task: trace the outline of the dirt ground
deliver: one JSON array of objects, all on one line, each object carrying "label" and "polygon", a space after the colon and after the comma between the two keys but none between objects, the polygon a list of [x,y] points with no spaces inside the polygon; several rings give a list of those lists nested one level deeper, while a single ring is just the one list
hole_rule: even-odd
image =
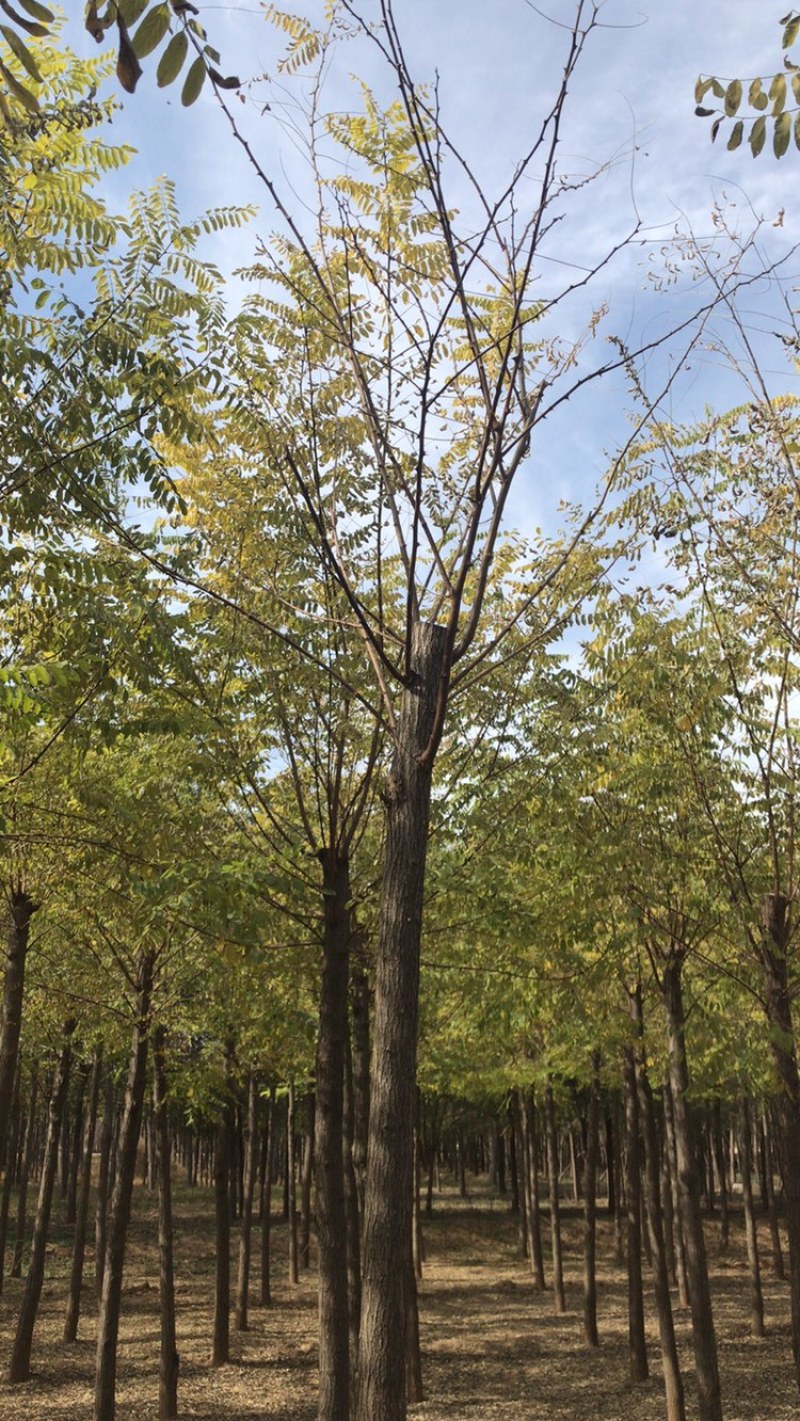
[{"label": "dirt ground", "polygon": [[[605,1218],[600,1223],[599,1309],[600,1349],[588,1349],[581,1339],[580,1218],[566,1211],[567,1315],[555,1317],[550,1293],[534,1295],[526,1263],[516,1256],[516,1226],[505,1205],[477,1193],[465,1202],[446,1193],[425,1225],[426,1262],[420,1296],[425,1401],[410,1411],[426,1421],[529,1421],[662,1421],[663,1399],[655,1322],[650,1316],[651,1380],[635,1385],[628,1380],[625,1277],[610,1259],[611,1235]],[[232,1335],[232,1365],[213,1371],[208,1367],[213,1283],[212,1224],[208,1194],[178,1188],[176,1203],[181,1416],[194,1421],[311,1421],[315,1417],[316,1303],[312,1272],[293,1288],[287,1281],[284,1225],[274,1226],[273,1307],[252,1309],[250,1332]],[[748,1334],[748,1294],[741,1220],[737,1218],[730,1249],[722,1256],[717,1249],[718,1224],[709,1220],[708,1235],[726,1421],[781,1421],[798,1415],[798,1397],[792,1376],[788,1318],[788,1284],[773,1281],[766,1229],[762,1238],[767,1337],[756,1342]],[[62,1341],[70,1236],[57,1223],[34,1343],[32,1380],[19,1387],[0,1383],[0,1421],[91,1421],[94,1354],[92,1260],[88,1258],[84,1317],[79,1343],[67,1347]],[[151,1421],[157,1415],[158,1293],[154,1205],[147,1191],[137,1185],[134,1223],[126,1277],[118,1374],[118,1421]],[[22,1283],[7,1279],[0,1305],[0,1367],[8,1356]],[[690,1417],[696,1414],[688,1317],[677,1314]]]}]

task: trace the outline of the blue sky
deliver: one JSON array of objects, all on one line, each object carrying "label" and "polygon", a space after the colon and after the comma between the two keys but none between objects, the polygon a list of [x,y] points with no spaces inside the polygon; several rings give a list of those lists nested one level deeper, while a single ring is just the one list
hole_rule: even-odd
[{"label": "blue sky", "polygon": [[[751,0],[605,0],[578,74],[561,151],[562,170],[569,174],[604,173],[575,203],[542,267],[543,288],[591,264],[638,221],[637,242],[597,282],[593,295],[564,315],[578,324],[601,299],[609,303],[609,329],[631,340],[667,328],[695,299],[682,282],[657,290],[647,270],[662,270],[667,246],[678,226],[718,242],[711,213],[720,202],[743,232],[763,218],[762,249],[770,259],[789,250],[799,234],[795,193],[800,153],[791,151],[779,164],[768,151],[755,163],[746,148],[733,153],[709,143],[708,124],[693,117],[693,86],[699,71],[747,77],[779,68],[782,5],[754,5]],[[395,0],[396,17],[415,80],[430,82],[438,74],[443,120],[490,192],[507,179],[536,126],[561,68],[573,4],[564,0]],[[255,201],[262,211],[252,229],[225,237],[223,246],[210,252],[227,271],[249,260],[257,232],[265,235],[278,224],[210,92],[188,111],[181,108],[177,90],[157,91],[152,56],[135,97],[126,98],[115,123],[115,137],[135,145],[140,153],[125,173],[113,179],[113,198],[119,202],[131,185],[147,185],[164,172],[174,178],[187,216],[207,206]],[[229,101],[264,165],[297,212],[306,198],[305,169],[290,127],[302,86],[274,74],[283,41],[256,4],[201,5],[202,18],[227,70],[241,75],[245,103],[230,95]],[[508,518],[523,527],[550,522],[558,496],[585,498],[629,428],[629,401],[620,379],[596,390],[545,431],[539,453],[516,490]],[[727,406],[742,398],[741,390],[712,355],[696,353],[674,388],[667,411],[688,419],[709,404]],[[353,71],[375,86],[383,99],[390,95],[373,46],[359,42],[342,48],[328,70],[324,100],[333,108],[354,104]],[[764,287],[743,298],[746,320],[781,390],[796,381],[779,340],[776,293]],[[783,277],[791,293],[798,278],[800,262],[789,259]],[[307,0],[296,8],[319,21],[323,0]],[[72,44],[89,52],[93,42],[74,24]],[[363,13],[378,14],[377,0],[364,0]],[[467,193],[455,188],[454,203],[467,204]],[[664,369],[654,362],[653,380],[662,378]]]}]

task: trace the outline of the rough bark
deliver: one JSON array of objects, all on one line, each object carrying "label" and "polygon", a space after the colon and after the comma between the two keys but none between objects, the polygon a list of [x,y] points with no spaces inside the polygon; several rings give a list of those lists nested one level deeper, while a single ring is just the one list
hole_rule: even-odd
[{"label": "rough bark", "polygon": [[215,1285],[211,1365],[217,1367],[227,1364],[230,1356],[230,1236],[231,1214],[229,1197],[233,1135],[233,1105],[231,1095],[231,1070],[234,1045],[228,1040],[225,1047],[223,1101],[214,1134],[213,1168],[215,1215]]},{"label": "rough bark", "polygon": [[358,1370],[358,1342],[361,1308],[361,1278],[360,1211],[357,1182],[353,1159],[353,1149],[354,1107],[351,1057],[348,1043],[346,1056],[344,1132],[343,1152],[344,1161],[345,1205],[347,1240],[348,1311],[351,1391],[355,1392]]},{"label": "rough bark", "polygon": [[630,1370],[632,1381],[645,1381],[649,1374],[645,1336],[641,1255],[641,1170],[638,1098],[633,1047],[627,1045],[624,1050],[625,1110],[626,1127],[625,1186],[627,1217],[628,1326]]},{"label": "rough bark", "polygon": [[646,1216],[651,1246],[651,1262],[665,1390],[666,1421],[685,1421],[685,1396],[678,1355],[669,1285],[669,1274],[660,1193],[660,1166],[655,1106],[645,1061],[641,991],[639,987],[632,995],[631,1004],[636,1040],[634,1061],[640,1121],[644,1145]]},{"label": "rough bark", "polygon": [[592,1073],[587,1114],[586,1147],[584,1178],[584,1336],[588,1345],[595,1347],[599,1344],[597,1320],[596,1243],[596,1194],[599,1145],[599,1057],[595,1055],[592,1062]]},{"label": "rough bark", "polygon": [[685,1042],[685,1021],[682,991],[683,951],[674,945],[664,969],[663,993],[667,1022],[670,1083],[674,1117],[678,1185],[686,1238],[686,1263],[688,1278],[700,1421],[722,1421],[722,1406],[715,1331],[714,1327],[693,1135],[693,1127],[688,1100],[689,1078]]},{"label": "rough bark", "polygon": [[310,1246],[312,1215],[312,1186],[314,1174],[315,1140],[315,1097],[313,1092],[305,1096],[304,1105],[305,1123],[304,1144],[302,1156],[300,1226],[299,1233],[299,1264],[302,1269],[308,1269],[310,1265]]},{"label": "rough bark", "polygon": [[95,1221],[95,1284],[98,1298],[102,1297],[102,1285],[107,1229],[108,1202],[111,1189],[111,1159],[113,1143],[116,1106],[114,1080],[109,1066],[104,1073],[103,1090],[103,1115],[100,1141]]},{"label": "rough bark", "polygon": [[370,989],[366,968],[363,960],[364,948],[363,934],[358,933],[351,948],[352,959],[350,1001],[352,1056],[353,1116],[353,1140],[352,1159],[358,1192],[360,1217],[363,1222],[366,1173],[367,1146],[369,1126],[370,1082]]},{"label": "rough bark", "polygon": [[62,1129],[71,1055],[71,1037],[76,1023],[71,1020],[64,1025],[64,1040],[55,1070],[48,1109],[48,1121],[43,1164],[40,1178],[37,1208],[29,1265],[7,1377],[8,1383],[15,1384],[27,1380],[30,1374],[30,1360],[34,1328],[43,1284],[47,1240],[53,1193],[57,1171],[59,1138]]},{"label": "rough bark", "polygon": [[712,1144],[717,1176],[720,1204],[720,1249],[723,1251],[727,1249],[729,1241],[730,1221],[729,1197],[720,1101],[716,1100],[713,1107],[712,1128]]},{"label": "rough bark", "polygon": [[31,1083],[26,1122],[24,1147],[22,1155],[18,1185],[17,1212],[14,1250],[10,1276],[18,1278],[21,1274],[21,1266],[25,1240],[28,1184],[32,1163],[36,1129],[36,1113],[38,1090],[38,1077],[34,1071]]},{"label": "rough bark", "polygon": [[671,1087],[667,1079],[663,1094],[665,1138],[665,1158],[668,1184],[672,1207],[674,1257],[679,1305],[684,1308],[689,1308],[689,1286],[686,1259],[685,1224],[678,1180],[678,1175],[673,1104]]},{"label": "rough bark", "polygon": [[549,1200],[553,1277],[553,1291],[554,1309],[557,1314],[563,1314],[566,1310],[566,1303],[563,1274],[559,1189],[559,1163],[555,1108],[552,1088],[548,1083],[545,1096],[545,1113],[547,1144],[547,1156],[549,1187]]},{"label": "rough bark", "polygon": [[257,1159],[258,1091],[256,1072],[251,1072],[249,1076],[243,1186],[235,1312],[235,1327],[237,1331],[247,1331],[249,1326],[248,1313],[249,1287],[251,1266],[253,1205],[254,1201]]},{"label": "rough bark", "polygon": [[160,1025],[154,1033],[153,1048],[154,1081],[153,1088],[153,1115],[155,1135],[159,1222],[159,1288],[160,1310],[159,1410],[159,1421],[173,1421],[178,1415],[178,1385],[179,1357],[177,1352],[170,1143],[165,1062],[166,1029]]},{"label": "rough bark", "polygon": [[37,907],[24,891],[16,890],[10,894],[9,916],[3,990],[2,1019],[0,1023],[0,1169],[4,1168],[7,1143],[7,1133],[19,1052],[19,1043],[22,1019],[25,968],[29,939],[30,921]]},{"label": "rough bark", "polygon": [[780,1087],[777,1102],[778,1150],[784,1186],[786,1225],[788,1240],[792,1343],[796,1380],[800,1387],[800,1128],[800,1083],[793,1026],[786,954],[790,935],[791,900],[772,893],[764,898],[762,910],[762,959],[764,974],[767,1017],[771,1028],[771,1049]]},{"label": "rough bark", "polygon": [[359,1353],[359,1421],[406,1421],[404,1291],[396,1286],[410,1256],[412,1139],[418,1020],[419,960],[431,790],[431,756],[425,756],[434,729],[436,706],[445,664],[446,629],[417,622],[412,631],[409,683],[403,694],[395,741],[395,756],[385,789],[386,832],[375,992],[375,1014],[363,1252],[362,1320]]},{"label": "rough bark", "polygon": [[522,1142],[524,1154],[523,1178],[525,1189],[525,1215],[530,1266],[536,1291],[544,1291],[546,1285],[542,1239],[536,1141],[536,1110],[533,1089],[521,1092],[521,1104]]},{"label": "rough bark", "polygon": [[754,1205],[752,1177],[752,1115],[749,1101],[744,1097],[740,1104],[740,1168],[741,1172],[750,1291],[751,1318],[750,1329],[753,1336],[760,1337],[764,1336],[764,1313],[756,1219]]},{"label": "rough bark", "polygon": [[288,1251],[289,1281],[296,1285],[299,1281],[298,1235],[298,1227],[296,1203],[296,1172],[297,1160],[296,1155],[295,1122],[296,1107],[294,1083],[290,1083],[287,1104],[286,1143],[286,1212],[288,1227]]},{"label": "rough bark", "polygon": [[3,1289],[9,1213],[12,1187],[19,1167],[19,1147],[22,1124],[21,1119],[20,1090],[20,1071],[18,1066],[14,1082],[12,1106],[10,1115],[7,1157],[5,1173],[2,1182],[2,1190],[0,1196],[0,1295]]},{"label": "rough bark", "polygon": [[120,1318],[124,1261],[144,1097],[154,964],[154,953],[145,951],[140,956],[137,969],[135,1018],[117,1153],[113,1191],[108,1215],[102,1288],[97,1327],[97,1356],[94,1421],[114,1421],[118,1333]]},{"label": "rough bark", "polygon": [[275,1116],[275,1085],[270,1090],[266,1113],[266,1143],[262,1184],[261,1209],[260,1284],[260,1305],[266,1307],[271,1304],[271,1288],[270,1284],[271,1262],[271,1207],[272,1177],[274,1160],[276,1123]]},{"label": "rough bark", "polygon": [[319,1272],[319,1421],[339,1421],[349,1415],[350,1377],[350,1342],[348,1276],[348,1227],[345,1191],[345,1160],[344,1095],[348,1030],[348,998],[351,890],[348,860],[333,847],[321,851],[324,910],[323,954],[316,1061],[316,1169]]},{"label": "rough bark", "polygon": [[772,1252],[772,1266],[774,1278],[784,1282],[785,1272],[782,1243],[778,1221],[777,1204],[774,1185],[772,1151],[769,1119],[765,1110],[761,1118],[760,1131],[764,1168],[765,1196],[764,1201],[769,1223]]},{"label": "rough bark", "polygon": [[101,1052],[98,1047],[93,1062],[82,1140],[76,1154],[81,1160],[76,1194],[75,1223],[69,1295],[64,1328],[64,1340],[67,1344],[77,1340],[82,1291],[86,1236],[88,1223],[92,1157],[101,1068]]}]

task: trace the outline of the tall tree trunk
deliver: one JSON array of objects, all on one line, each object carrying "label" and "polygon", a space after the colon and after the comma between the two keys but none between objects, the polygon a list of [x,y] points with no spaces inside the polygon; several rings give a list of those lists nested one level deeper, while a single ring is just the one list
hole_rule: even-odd
[{"label": "tall tree trunk", "polygon": [[235,1310],[235,1326],[237,1331],[248,1331],[248,1306],[251,1257],[252,1223],[256,1173],[258,1132],[258,1089],[256,1072],[251,1071],[249,1076],[245,1155],[239,1256]]},{"label": "tall tree trunk", "polygon": [[102,1289],[97,1326],[97,1356],[94,1421],[114,1421],[116,1381],[117,1349],[125,1253],[146,1080],[146,1069],[155,954],[149,950],[140,954],[137,968],[135,1017],[113,1188],[108,1217]]},{"label": "tall tree trunk", "polygon": [[310,1245],[312,1214],[312,1188],[314,1173],[315,1139],[315,1096],[313,1092],[305,1096],[304,1105],[305,1122],[304,1145],[302,1154],[301,1199],[299,1243],[299,1262],[302,1269],[310,1268]]},{"label": "tall tree trunk", "polygon": [[159,1368],[159,1421],[172,1421],[179,1415],[177,1398],[179,1359],[177,1351],[170,1142],[165,1061],[166,1029],[159,1024],[154,1033],[153,1046],[154,1081],[153,1086],[153,1116],[155,1136],[159,1218],[160,1361]]},{"label": "tall tree trunk", "polygon": [[632,1046],[626,1045],[623,1056],[624,1068],[626,1119],[625,1186],[627,1213],[628,1334],[631,1378],[635,1381],[645,1381],[649,1375],[644,1323],[641,1227],[641,1177],[639,1115],[634,1052]]},{"label": "tall tree trunk", "polygon": [[678,1355],[669,1285],[669,1273],[660,1195],[660,1167],[655,1107],[646,1065],[644,1046],[641,989],[640,984],[631,996],[631,1008],[636,1036],[635,1067],[638,1106],[644,1144],[646,1203],[646,1216],[651,1245],[651,1261],[665,1389],[666,1421],[685,1421],[685,1396]]},{"label": "tall tree trunk", "polygon": [[663,1097],[665,1137],[665,1157],[670,1195],[672,1203],[673,1233],[674,1253],[679,1305],[685,1308],[689,1308],[689,1285],[686,1258],[686,1230],[678,1178],[678,1172],[673,1101],[671,1088],[668,1079],[664,1087]]},{"label": "tall tree trunk", "polygon": [[275,1148],[276,1120],[275,1102],[276,1090],[272,1084],[267,1105],[265,1126],[266,1132],[266,1145],[262,1183],[261,1212],[260,1283],[260,1304],[265,1307],[271,1304],[270,1274],[271,1270],[271,1206],[272,1178]]},{"label": "tall tree trunk", "polygon": [[753,1194],[752,1175],[752,1119],[749,1101],[743,1096],[740,1106],[740,1163],[745,1221],[746,1243],[750,1284],[751,1319],[750,1329],[753,1336],[760,1337],[764,1336],[764,1313],[757,1231]]},{"label": "tall tree trunk", "polygon": [[792,1344],[796,1380],[800,1387],[800,1128],[800,1083],[793,1026],[786,954],[790,933],[791,900],[772,893],[764,898],[762,910],[762,959],[765,983],[767,1017],[771,1028],[771,1048],[780,1086],[777,1102],[779,1156],[783,1180],[788,1241]]},{"label": "tall tree trunk", "polygon": [[552,1087],[548,1082],[545,1097],[545,1112],[547,1143],[547,1152],[553,1274],[553,1289],[554,1307],[557,1314],[562,1314],[567,1310],[564,1287],[561,1238],[559,1187],[559,1159],[555,1109]]},{"label": "tall tree trunk", "polygon": [[333,845],[320,851],[323,882],[324,920],[323,953],[316,1066],[316,1166],[319,1273],[319,1421],[340,1421],[350,1415],[350,1334],[348,1280],[348,1227],[345,1191],[345,1162],[344,1093],[347,1062],[349,957],[351,924],[349,863]]},{"label": "tall tree trunk", "polygon": [[546,1284],[542,1241],[536,1139],[536,1110],[533,1088],[521,1092],[521,1104],[522,1142],[524,1155],[523,1176],[525,1188],[525,1215],[530,1266],[536,1292],[544,1291]]},{"label": "tall tree trunk", "polygon": [[294,1083],[290,1083],[287,1102],[286,1135],[286,1200],[287,1208],[289,1281],[296,1285],[299,1281],[298,1228],[296,1201],[296,1177],[297,1157],[295,1133],[296,1100]]},{"label": "tall tree trunk", "polygon": [[48,1122],[44,1158],[40,1179],[37,1209],[28,1271],[7,1378],[8,1383],[15,1384],[27,1380],[30,1374],[30,1360],[34,1328],[43,1284],[46,1249],[52,1199],[57,1170],[59,1137],[62,1129],[71,1055],[71,1038],[75,1025],[74,1020],[69,1020],[64,1027],[64,1040],[54,1074],[48,1110]]},{"label": "tall tree trunk", "polygon": [[360,1323],[361,1301],[360,1213],[357,1180],[353,1160],[354,1101],[353,1096],[352,1061],[348,1042],[346,1056],[344,1130],[344,1176],[347,1247],[348,1312],[351,1393],[355,1394],[358,1370],[358,1342]]},{"label": "tall tree trunk", "polygon": [[594,1053],[592,1060],[592,1069],[587,1116],[586,1145],[584,1180],[584,1336],[588,1345],[595,1347],[599,1344],[597,1321],[596,1244],[596,1194],[599,1141],[599,1053]]},{"label": "tall tree trunk", "polygon": [[65,1221],[68,1226],[75,1226],[77,1221],[78,1195],[78,1183],[83,1159],[82,1142],[85,1133],[84,1104],[87,1083],[92,1073],[92,1066],[87,1062],[83,1062],[79,1068],[69,1151],[65,1213]]},{"label": "tall tree trunk", "polygon": [[432,757],[423,758],[433,733],[437,700],[443,676],[447,629],[418,622],[413,629],[410,660],[410,681],[403,694],[395,739],[395,758],[385,786],[386,832],[375,999],[375,1015],[363,1253],[362,1321],[359,1354],[359,1421],[406,1421],[404,1291],[396,1286],[410,1256],[412,1139],[418,1021],[419,958],[431,793]]},{"label": "tall tree trunk", "polygon": [[215,1212],[215,1286],[211,1366],[218,1367],[227,1364],[230,1357],[230,1237],[231,1215],[229,1198],[233,1134],[232,1065],[234,1044],[229,1040],[225,1046],[223,1098],[220,1116],[215,1128],[213,1165]]},{"label": "tall tree trunk", "polygon": [[768,1217],[772,1251],[773,1276],[780,1281],[785,1280],[785,1272],[782,1246],[778,1218],[777,1204],[774,1185],[772,1151],[770,1134],[771,1126],[766,1110],[761,1114],[760,1130],[764,1167],[765,1195],[765,1205]]},{"label": "tall tree trunk", "polygon": [[352,960],[350,1002],[352,1058],[353,1110],[353,1165],[358,1192],[360,1217],[363,1222],[366,1176],[367,1146],[369,1127],[370,1085],[370,989],[365,963],[365,942],[363,932],[356,929],[351,947]]},{"label": "tall tree trunk", "polygon": [[71,1343],[77,1339],[82,1290],[86,1236],[88,1223],[92,1158],[100,1079],[102,1055],[99,1046],[95,1052],[84,1122],[83,1139],[76,1151],[76,1157],[80,1155],[80,1170],[76,1197],[75,1224],[69,1296],[64,1328],[64,1342]]},{"label": "tall tree trunk", "polygon": [[19,1167],[19,1147],[22,1124],[21,1119],[20,1090],[20,1070],[18,1066],[14,1082],[12,1106],[10,1116],[6,1167],[0,1194],[0,1295],[3,1289],[9,1213],[12,1189]]},{"label": "tall tree trunk", "polygon": [[730,1219],[729,1199],[720,1100],[716,1099],[713,1106],[712,1129],[713,1150],[719,1188],[721,1220],[720,1231],[720,1247],[723,1251],[727,1249],[729,1241]]},{"label": "tall tree trunk", "polygon": [[667,1024],[670,1083],[674,1115],[677,1170],[682,1215],[686,1232],[686,1260],[689,1288],[693,1342],[697,1376],[700,1421],[722,1421],[722,1408],[715,1333],[713,1319],[692,1125],[688,1098],[689,1080],[685,1043],[685,1021],[682,990],[683,949],[675,943],[664,967],[663,992]]},{"label": "tall tree trunk", "polygon": [[10,1277],[20,1277],[25,1240],[28,1184],[33,1158],[33,1154],[36,1135],[36,1113],[38,1090],[38,1077],[35,1070],[31,1082],[26,1121],[24,1146],[18,1183],[17,1213],[14,1249]]},{"label": "tall tree trunk", "polygon": [[95,1283],[98,1300],[102,1295],[102,1285],[106,1243],[108,1206],[111,1189],[111,1160],[114,1138],[116,1107],[114,1082],[111,1067],[107,1065],[104,1073],[103,1086],[103,1115],[100,1142],[95,1220]]},{"label": "tall tree trunk", "polygon": [[17,889],[10,894],[8,930],[3,990],[2,1017],[0,1024],[0,1170],[5,1164],[8,1125],[18,1060],[23,1004],[25,970],[31,918],[37,907],[24,891]]}]

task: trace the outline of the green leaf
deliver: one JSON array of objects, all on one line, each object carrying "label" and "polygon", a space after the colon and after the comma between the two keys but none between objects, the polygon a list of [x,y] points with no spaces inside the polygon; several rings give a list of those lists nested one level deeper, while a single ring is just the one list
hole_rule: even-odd
[{"label": "green leaf", "polygon": [[706,93],[709,89],[713,82],[711,78],[704,79],[699,76],[695,86],[695,105],[701,104]]},{"label": "green leaf", "polygon": [[753,157],[757,157],[763,149],[766,135],[766,118],[762,116],[755,121],[751,130],[749,139],[751,150]]},{"label": "green leaf", "polygon": [[36,37],[46,37],[48,33],[46,26],[37,22],[28,20],[11,6],[8,0],[0,0],[0,7],[7,16],[20,28],[30,35]]},{"label": "green leaf", "polygon": [[782,42],[782,46],[784,50],[788,50],[795,42],[800,31],[800,15],[794,15],[789,20],[785,27]]},{"label": "green leaf", "polygon": [[762,82],[760,78],[756,78],[750,83],[748,94],[748,100],[751,106],[760,111],[767,108],[769,101],[767,94],[763,90]]},{"label": "green leaf", "polygon": [[775,115],[780,114],[785,107],[787,91],[786,79],[785,74],[776,74],[771,83],[769,90],[769,99],[772,103],[772,110]]},{"label": "green leaf", "polygon": [[35,96],[21,84],[14,74],[13,74],[0,59],[0,74],[5,80],[10,91],[27,110],[32,113],[38,113],[39,106]]},{"label": "green leaf", "polygon": [[23,10],[44,25],[50,25],[54,19],[54,13],[44,5],[39,3],[39,0],[17,0]]},{"label": "green leaf", "polygon": [[38,83],[42,83],[42,77],[36,62],[26,46],[17,33],[9,27],[0,24],[0,32],[11,50],[32,78]]},{"label": "green leaf", "polygon": [[791,136],[791,115],[783,111],[777,118],[775,122],[773,140],[773,148],[776,157],[781,157],[787,152]]},{"label": "green leaf", "polygon": [[164,88],[175,80],[183,66],[188,49],[188,37],[183,29],[171,37],[160,59],[157,70],[157,85]]},{"label": "green leaf", "polygon": [[147,7],[148,0],[117,0],[119,10],[128,26],[134,25],[139,19]]},{"label": "green leaf", "polygon": [[742,97],[742,85],[740,80],[734,80],[728,85],[724,95],[724,105],[725,113],[728,117],[732,117],[737,113]]},{"label": "green leaf", "polygon": [[144,58],[158,46],[169,28],[170,19],[169,8],[165,2],[157,5],[146,14],[133,37],[133,48],[139,59]]},{"label": "green leaf", "polygon": [[194,61],[188,71],[181,95],[181,102],[183,106],[187,107],[192,105],[200,95],[206,78],[206,68],[204,60],[198,56]]},{"label": "green leaf", "polygon": [[800,112],[798,112],[794,121],[794,132],[795,146],[800,150]]},{"label": "green leaf", "polygon": [[729,151],[733,151],[739,147],[742,141],[744,127],[743,122],[740,118],[733,126],[726,146]]}]

